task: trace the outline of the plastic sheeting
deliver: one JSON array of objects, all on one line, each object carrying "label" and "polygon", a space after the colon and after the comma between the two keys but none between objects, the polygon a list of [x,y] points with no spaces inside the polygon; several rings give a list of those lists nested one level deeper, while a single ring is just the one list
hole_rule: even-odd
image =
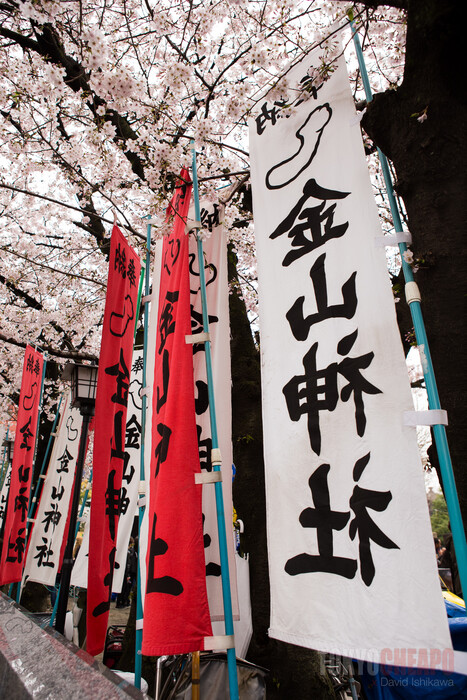
[{"label": "plastic sheeting", "polygon": [[[467,676],[456,673],[389,666],[382,666],[377,669],[365,663],[360,678],[367,700],[408,700],[426,698],[433,700],[447,700],[456,698],[467,697]],[[454,649],[458,651],[467,652],[467,620],[464,609],[445,601],[450,631]]]},{"label": "plastic sheeting", "polygon": [[[226,654],[203,654],[200,659],[200,696],[205,700],[216,700],[229,697],[229,685],[227,659]],[[237,659],[237,665],[239,688],[239,697],[243,700],[264,700],[266,696],[265,680],[267,673],[265,669],[245,661]],[[181,684],[176,696],[176,700],[191,700],[192,695],[191,680],[187,672],[187,679]]]}]

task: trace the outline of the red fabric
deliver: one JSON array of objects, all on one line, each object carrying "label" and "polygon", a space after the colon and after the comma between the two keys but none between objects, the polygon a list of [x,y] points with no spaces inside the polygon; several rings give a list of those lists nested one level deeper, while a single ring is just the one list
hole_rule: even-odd
[{"label": "red fabric", "polygon": [[17,420],[10,486],[7,507],[1,560],[0,565],[0,585],[21,581],[23,564],[25,560],[26,544],[27,514],[29,502],[35,447],[43,365],[43,358],[42,354],[28,345],[25,354]]},{"label": "red fabric", "polygon": [[[195,484],[195,474],[200,472],[195,415],[192,345],[185,343],[185,336],[191,334],[191,323],[188,254],[188,237],[184,232],[192,185],[181,185],[177,189],[171,204],[174,220],[172,233],[164,242],[160,285],[153,400],[151,468],[145,479],[150,482],[149,533],[142,653],[146,655],[180,654],[204,649],[204,637],[212,635],[206,587],[202,516],[202,486]],[[189,174],[185,169],[180,177],[189,182]]]},{"label": "red fabric", "polygon": [[87,651],[94,656],[101,653],[104,647],[110,604],[117,535],[124,456],[126,418],[138,290],[141,266],[139,258],[129,245],[118,227],[114,226],[112,233],[107,292],[99,365],[95,415],[93,463],[93,482],[90,515],[90,537],[88,571],[87,616]]}]

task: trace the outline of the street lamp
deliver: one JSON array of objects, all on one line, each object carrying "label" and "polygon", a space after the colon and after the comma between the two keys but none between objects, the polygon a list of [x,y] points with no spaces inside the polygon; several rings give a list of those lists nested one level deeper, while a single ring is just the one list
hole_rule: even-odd
[{"label": "street lamp", "polygon": [[11,463],[13,458],[14,444],[14,439],[10,437],[9,437],[5,439],[7,465]]},{"label": "street lamp", "polygon": [[2,460],[0,472],[0,489],[1,489],[8,473],[8,469],[11,464],[13,456],[14,439],[10,437],[6,437],[3,442],[2,445],[3,450],[2,455]]},{"label": "street lamp", "polygon": [[73,552],[80,494],[81,482],[86,450],[87,437],[90,420],[94,414],[94,410],[97,386],[97,379],[98,367],[95,365],[67,364],[62,375],[62,380],[71,382],[72,402],[72,407],[78,407],[83,418],[72,497],[68,535],[61,571],[60,587],[55,626],[56,631],[63,635],[68,602],[68,597],[73,561]]}]

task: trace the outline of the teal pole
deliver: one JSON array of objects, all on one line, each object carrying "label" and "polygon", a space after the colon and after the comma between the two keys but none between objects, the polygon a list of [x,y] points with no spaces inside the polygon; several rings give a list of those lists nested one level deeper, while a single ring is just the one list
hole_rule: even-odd
[{"label": "teal pole", "polygon": [[[222,482],[215,482],[215,492],[221,568],[222,589],[226,635],[233,636],[234,632],[230,584],[224,506],[222,486]],[[209,339],[205,343],[205,351],[209,404],[212,446],[213,451],[219,447],[218,439],[213,380],[211,352],[211,345]],[[197,228],[197,244],[200,278],[200,285],[202,305],[203,325],[203,331],[209,334],[209,327],[204,266],[203,244]],[[230,700],[238,700],[238,684],[235,647],[227,649]],[[198,226],[200,220],[200,209],[196,157],[196,149],[192,142],[192,164],[193,190],[195,209],[195,218]],[[213,471],[221,471],[220,463],[213,463]]]},{"label": "teal pole", "polygon": [[[138,562],[136,596],[136,630],[135,653],[135,686],[140,689],[141,687],[142,657],[143,613],[140,556],[138,551]],[[141,431],[140,466],[140,484],[145,482],[144,458],[145,456],[145,438],[147,403],[147,397],[145,392],[142,396]],[[149,306],[146,299],[144,306],[144,317],[143,326],[144,330],[143,341],[143,372],[142,381],[143,389],[147,387],[146,380],[148,336]],[[145,296],[148,297],[150,289],[150,258],[151,236],[151,223],[147,222],[147,228],[146,251],[145,274]],[[145,509],[144,501],[140,498],[138,513],[138,550],[140,544],[141,530]]]},{"label": "teal pole", "polygon": [[[439,461],[441,474],[450,521],[460,580],[463,594],[467,595],[467,546],[465,534],[447,439],[445,425],[438,424],[433,426],[433,433]],[[421,308],[420,301],[416,299],[409,302],[417,345],[423,349],[424,359],[422,365],[430,410],[441,409],[437,386]],[[378,147],[378,152],[387,191],[393,221],[396,231],[402,231],[402,224],[393,188],[391,176],[387,158]],[[371,101],[373,97],[360,42],[354,23],[350,20],[351,29],[365,91],[367,102]],[[406,283],[414,283],[413,271],[409,263],[405,261],[403,253],[407,251],[406,243],[399,243],[399,250],[401,254],[404,278]]]}]

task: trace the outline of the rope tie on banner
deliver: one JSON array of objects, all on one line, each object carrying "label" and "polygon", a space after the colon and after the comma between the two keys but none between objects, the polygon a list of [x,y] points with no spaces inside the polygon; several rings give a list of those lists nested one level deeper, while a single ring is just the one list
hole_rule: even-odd
[{"label": "rope tie on banner", "polygon": [[421,296],[419,288],[416,282],[410,281],[405,284],[405,293],[407,304],[411,304],[415,302],[420,303],[421,301]]},{"label": "rope tie on banner", "polygon": [[217,467],[220,469],[222,464],[222,460],[221,451],[219,447],[211,449],[211,462],[214,469]]},{"label": "rope tie on banner", "polygon": [[403,414],[403,424],[410,427],[423,426],[448,425],[448,415],[446,410],[440,409],[428,409],[430,410],[414,411],[405,411]]},{"label": "rope tie on banner", "polygon": [[354,126],[359,125],[366,111],[366,107],[365,109],[356,113],[349,121],[349,126],[353,127]]},{"label": "rope tie on banner", "polygon": [[189,233],[189,232],[194,230],[198,231],[202,228],[202,224],[201,221],[193,221],[189,220],[186,224],[185,230],[185,234]]},{"label": "rope tie on banner", "polygon": [[375,237],[374,241],[376,247],[398,247],[402,243],[409,245],[412,243],[412,234],[408,231],[397,231],[392,234],[388,234],[381,236]]},{"label": "rope tie on banner", "polygon": [[213,471],[209,472],[199,472],[195,473],[195,484],[207,484],[219,482],[222,482],[222,475],[221,471]]},{"label": "rope tie on banner", "polygon": [[204,637],[204,646],[205,650],[216,651],[235,648],[234,635],[217,635],[219,636]]},{"label": "rope tie on banner", "polygon": [[154,291],[152,294],[146,295],[142,297],[142,304],[145,304],[150,303],[155,300],[155,296]]},{"label": "rope tie on banner", "polygon": [[194,344],[199,343],[210,342],[210,332],[201,332],[191,335],[186,335],[185,340],[186,344]]},{"label": "rope tie on banner", "polygon": [[146,481],[141,481],[139,482],[138,491],[138,501],[137,499],[138,508],[141,508],[146,506]]}]

